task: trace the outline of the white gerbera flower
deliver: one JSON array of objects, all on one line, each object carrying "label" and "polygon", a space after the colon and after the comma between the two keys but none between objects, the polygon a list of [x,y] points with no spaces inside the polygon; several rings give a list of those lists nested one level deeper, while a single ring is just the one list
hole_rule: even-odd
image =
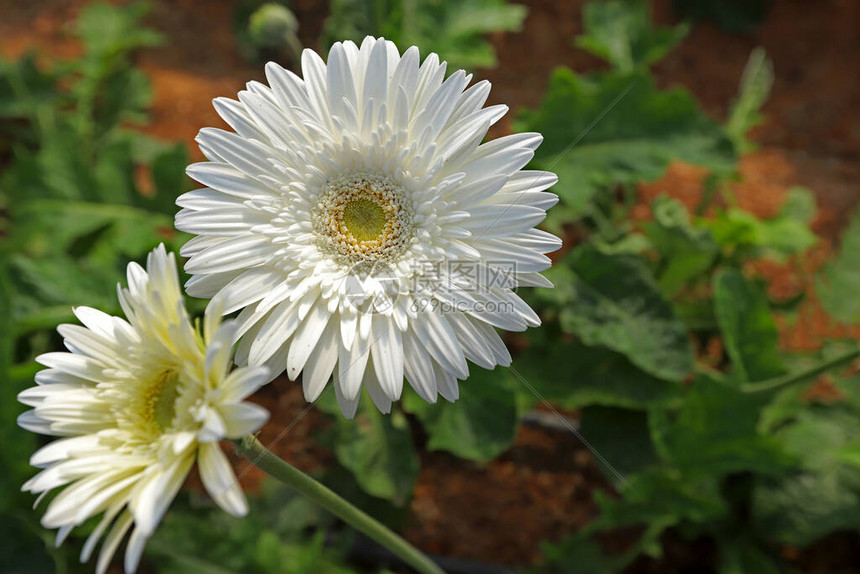
[{"label": "white gerbera flower", "polygon": [[58,528],[57,545],[78,525],[98,514],[104,515],[84,546],[80,560],[87,561],[103,533],[110,528],[100,552],[97,571],[103,573],[126,532],[134,525],[125,556],[125,572],[135,571],[147,539],[151,536],[185,479],[196,457],[202,482],[215,501],[233,515],[245,515],[247,508],[243,493],[218,441],[226,437],[238,437],[257,430],[269,416],[264,408],[242,401],[270,378],[265,367],[239,369],[229,373],[234,326],[229,323],[219,324],[218,314],[207,314],[202,337],[192,326],[184,306],[173,254],[167,255],[162,244],[149,255],[146,271],[133,262],[127,267],[128,289],[119,289],[119,300],[129,321],[81,306],[74,312],[85,326],[61,325],[58,330],[70,352],[47,353],[36,359],[48,368],[35,375],[38,386],[21,392],[18,400],[35,408],[19,416],[19,425],[36,433],[66,437],[48,444],[33,455],[30,464],[45,469],[24,484],[24,490],[43,495],[56,488],[66,486],[51,501],[41,522],[46,528]]},{"label": "white gerbera flower", "polygon": [[446,67],[433,53],[421,63],[415,46],[401,55],[392,42],[367,37],[359,48],[351,42],[337,43],[331,48],[327,66],[314,51],[303,51],[303,79],[271,62],[265,69],[270,87],[253,81],[234,99],[217,98],[214,106],[236,133],[205,127],[196,138],[208,162],[191,165],[187,173],[206,187],[180,196],[176,227],[196,235],[183,249],[192,278],[186,286],[190,295],[209,298],[226,313],[241,309],[237,363],[267,364],[295,380],[301,372],[306,400],[315,401],[334,372],[336,396],[346,417],[354,415],[362,383],[379,409],[386,413],[401,393],[404,376],[425,400],[435,402],[438,394],[451,401],[458,399],[458,379],[468,378],[467,359],[485,368],[509,364],[511,358],[494,327],[517,331],[540,324],[537,315],[513,291],[514,286],[552,286],[538,273],[551,265],[545,254],[560,247],[559,239],[535,228],[558,197],[543,191],[558,180],[552,173],[522,170],[543,138],[534,133],[512,135],[481,144],[490,126],[506,114],[506,105],[484,107],[491,85],[484,80],[466,89],[472,77],[461,70],[444,79]]}]

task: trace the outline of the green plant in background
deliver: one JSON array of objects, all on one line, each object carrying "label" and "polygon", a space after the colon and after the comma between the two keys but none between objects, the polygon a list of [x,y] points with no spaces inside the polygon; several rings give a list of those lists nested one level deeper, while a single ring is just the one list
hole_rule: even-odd
[{"label": "green plant in background", "polygon": [[[860,527],[854,508],[860,495],[860,475],[852,457],[860,447],[856,379],[839,371],[860,355],[856,342],[828,345],[815,355],[785,355],[779,351],[775,314],[799,303],[800,297],[787,302],[770,301],[764,281],[746,272],[748,262],[764,257],[782,261],[803,254],[818,240],[808,227],[815,215],[815,199],[806,189],[792,188],[779,215],[765,221],[735,206],[726,185],[733,176],[736,156],[752,147],[746,135],[756,123],[773,79],[770,64],[761,50],[753,51],[727,124],[722,126],[703,117],[689,94],[682,91],[658,92],[649,75],[616,54],[636,54],[636,47],[614,45],[618,35],[602,40],[613,49],[597,50],[601,34],[630,27],[628,19],[642,16],[642,6],[614,14],[621,21],[609,24],[593,15],[611,17],[618,3],[586,6],[586,25],[602,24],[588,31],[590,51],[605,54],[616,69],[582,79],[566,69],[555,74],[541,109],[523,114],[521,128],[544,130],[551,145],[534,159],[538,168],[553,166],[562,175],[555,189],[569,208],[555,224],[585,238],[548,275],[557,289],[536,294],[546,324],[512,365],[543,396],[567,408],[581,408],[581,432],[614,468],[603,468],[619,490],[618,498],[597,493],[600,516],[579,533],[544,549],[545,561],[539,572],[616,573],[644,555],[659,560],[667,539],[709,539],[717,549],[716,566],[720,573],[780,572],[786,568],[775,545],[805,546],[838,530]],[[650,205],[654,219],[635,228],[629,222],[629,202],[619,201],[618,190],[661,176],[671,158],[710,167],[709,193],[693,216],[680,201],[661,196]],[[818,284],[826,308],[853,319],[848,291],[860,285],[851,248],[857,225],[848,230],[843,253],[824,270]],[[847,400],[827,405],[803,398],[810,384],[828,370]],[[632,529],[636,541],[621,554],[604,552],[596,535]],[[587,117],[578,118],[585,94],[597,94],[607,114],[591,128]],[[712,341],[721,343],[717,356],[710,358],[702,352]],[[546,346],[561,340],[549,355],[559,360],[547,360]],[[589,113],[596,118],[601,106],[595,104]],[[566,140],[578,143],[565,152]]]},{"label": "green plant in background", "polygon": [[84,48],[82,57],[43,68],[32,53],[16,61],[0,60],[0,163],[0,217],[4,231],[0,238],[0,276],[2,331],[0,335],[0,376],[3,380],[0,449],[3,467],[1,509],[11,520],[2,522],[4,539],[13,540],[20,551],[4,553],[0,561],[3,572],[48,571],[52,560],[56,571],[67,571],[78,561],[65,549],[54,549],[50,535],[41,529],[29,508],[33,501],[18,494],[22,482],[33,473],[26,460],[35,449],[35,438],[14,424],[21,408],[14,397],[26,386],[31,385],[37,367],[31,358],[55,347],[55,324],[72,319],[72,305],[93,305],[109,311],[115,308],[115,287],[128,261],[139,258],[161,240],[177,247],[183,239],[172,229],[175,197],[187,188],[184,170],[188,155],[183,145],[164,143],[131,128],[146,121],[151,92],[146,76],[132,65],[135,50],[159,44],[161,36],[140,24],[146,10],[140,3],[122,8],[95,3],[81,12],[72,29]]},{"label": "green plant in background", "polygon": [[247,0],[237,4],[235,11],[236,33],[240,51],[251,60],[263,62],[271,60],[280,60],[282,55],[286,54],[294,64],[300,62],[303,46],[298,37],[299,24],[298,20],[287,4],[276,2],[261,2],[257,0]]},{"label": "green plant in background", "polygon": [[711,21],[730,33],[752,33],[764,20],[770,7],[770,0],[673,0],[672,4],[674,11],[681,17],[697,21]]},{"label": "green plant in background", "polygon": [[726,129],[736,148],[741,152],[746,152],[755,149],[753,144],[746,137],[747,133],[762,121],[760,110],[766,101],[772,88],[774,77],[773,66],[762,48],[757,48],[752,51],[742,76],[738,96],[732,104],[729,117],[726,123]]},{"label": "green plant in background", "polygon": [[335,41],[350,40],[361,42],[365,36],[383,36],[403,49],[413,45],[419,46],[424,54],[435,52],[448,62],[450,69],[492,68],[498,64],[495,51],[485,37],[487,33],[520,30],[527,11],[523,5],[510,4],[505,0],[463,0],[455,3],[442,0],[331,0],[330,11],[321,40],[323,47],[330,47]]},{"label": "green plant in background", "polygon": [[151,97],[149,84],[144,74],[130,64],[134,50],[157,43],[160,36],[139,25],[144,11],[139,4],[125,10],[98,3],[83,10],[73,29],[85,48],[82,58],[56,64],[51,72],[40,69],[32,56],[0,64],[0,130],[14,135],[0,183],[8,220],[8,235],[4,241],[8,255],[13,329],[21,336],[53,327],[57,322],[71,318],[71,304],[87,304],[113,310],[113,289],[127,261],[138,257],[160,241],[182,243],[172,228],[175,198],[187,185],[184,174],[187,155],[184,145],[163,143],[129,127],[146,119],[145,111]]},{"label": "green plant in background", "polygon": [[611,63],[614,68],[622,72],[630,72],[636,69],[644,69],[661,59],[679,43],[684,39],[690,27],[686,24],[663,28],[654,27],[651,23],[648,4],[642,1],[620,0],[610,0],[602,2],[590,2],[583,7],[583,20],[584,34],[577,37],[575,41],[577,46]]},{"label": "green plant in background", "polygon": [[562,184],[555,189],[563,202],[551,212],[548,226],[557,232],[563,223],[573,223],[584,217],[602,227],[611,236],[620,226],[604,217],[607,190],[612,192],[661,177],[671,161],[681,161],[709,168],[716,176],[724,177],[734,170],[738,151],[724,128],[703,114],[693,96],[683,89],[658,90],[647,68],[663,56],[683,38],[687,30],[685,25],[664,29],[652,29],[646,1],[591,2],[584,9],[584,35],[577,39],[577,45],[608,61],[611,70],[584,75],[562,68],[553,74],[541,106],[536,110],[523,110],[517,128],[539,131],[545,138],[533,162],[535,168],[556,171]]},{"label": "green plant in background", "polygon": [[[353,537],[349,531],[327,541],[327,529],[333,521],[331,515],[292,490],[274,481],[265,481],[259,495],[250,500],[251,507],[250,516],[245,518],[234,518],[215,508],[207,508],[202,501],[195,502],[195,497],[187,497],[184,504],[174,506],[148,545],[148,553],[158,558],[159,572],[165,574],[193,572],[203,574],[247,573],[252,574],[303,574],[309,572],[318,572],[322,574],[348,574],[356,571],[342,564]],[[314,534],[306,534],[311,529],[316,530]]]},{"label": "green plant in background", "polygon": [[860,298],[855,296],[860,288],[860,212],[856,212],[852,217],[848,228],[843,235],[841,249],[837,257],[825,266],[817,278],[817,291],[823,306],[833,317],[850,324],[860,324]]}]

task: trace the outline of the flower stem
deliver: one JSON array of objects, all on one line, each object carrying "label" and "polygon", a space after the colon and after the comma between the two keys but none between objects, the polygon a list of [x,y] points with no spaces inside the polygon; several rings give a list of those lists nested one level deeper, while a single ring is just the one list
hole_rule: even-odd
[{"label": "flower stem", "polygon": [[807,382],[832,369],[848,365],[855,360],[860,357],[860,349],[856,349],[826,361],[804,371],[778,377],[757,383],[748,384],[741,387],[741,390],[746,393],[754,393],[774,390],[797,383]]},{"label": "flower stem", "polygon": [[239,453],[254,465],[274,478],[291,487],[331,512],[367,536],[391,551],[422,574],[445,574],[440,568],[416,548],[394,532],[322,484],[272,453],[253,436],[249,435],[240,440],[233,441]]}]

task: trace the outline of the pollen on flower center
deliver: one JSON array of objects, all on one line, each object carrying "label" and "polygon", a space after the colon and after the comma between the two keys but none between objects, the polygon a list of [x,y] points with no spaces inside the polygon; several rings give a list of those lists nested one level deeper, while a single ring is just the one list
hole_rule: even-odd
[{"label": "pollen on flower center", "polygon": [[313,214],[313,223],[319,249],[340,263],[346,265],[367,262],[391,262],[404,252],[413,235],[413,223],[412,210],[403,189],[389,178],[372,174],[351,174],[328,183]]},{"label": "pollen on flower center", "polygon": [[371,199],[364,197],[360,197],[346,204],[342,213],[342,221],[348,233],[360,242],[376,240],[382,235],[387,219],[384,209],[377,203]]},{"label": "pollen on flower center", "polygon": [[145,391],[143,403],[144,415],[145,420],[156,427],[158,431],[163,432],[171,427],[176,411],[175,407],[179,392],[179,378],[177,374],[171,372],[167,372]]}]

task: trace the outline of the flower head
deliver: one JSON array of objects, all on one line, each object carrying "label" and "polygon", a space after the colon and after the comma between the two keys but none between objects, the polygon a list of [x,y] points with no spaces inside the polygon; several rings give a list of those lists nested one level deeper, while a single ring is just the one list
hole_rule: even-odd
[{"label": "flower head", "polygon": [[517,286],[552,286],[539,273],[551,265],[545,254],[560,247],[559,239],[535,228],[558,198],[545,190],[557,181],[552,173],[522,170],[543,138],[535,133],[517,134],[482,143],[489,128],[508,111],[505,105],[483,107],[491,87],[485,80],[468,87],[471,77],[461,70],[445,78],[446,65],[433,53],[421,63],[415,46],[400,54],[393,43],[368,37],[359,47],[349,41],[333,45],[327,63],[309,49],[302,56],[303,79],[271,62],[265,69],[269,86],[252,81],[236,100],[217,98],[214,106],[235,132],[204,127],[196,140],[209,161],[189,166],[188,174],[207,187],[182,195],[175,226],[196,236],[183,249],[192,278],[186,286],[190,295],[209,298],[226,313],[240,310],[237,363],[268,364],[274,374],[285,370],[292,380],[301,375],[306,399],[315,400],[334,373],[336,395],[345,415],[354,415],[362,385],[384,413],[400,396],[404,377],[423,398],[434,403],[439,394],[450,401],[458,398],[458,380],[468,377],[468,360],[484,368],[510,364],[510,357],[495,328],[518,331],[540,324],[537,315],[513,292]]},{"label": "flower head", "polygon": [[204,486],[217,503],[235,516],[247,513],[245,498],[218,441],[226,437],[238,437],[257,430],[269,416],[264,408],[242,401],[270,377],[265,367],[230,370],[234,324],[219,324],[218,314],[207,314],[202,335],[192,327],[180,290],[175,260],[161,245],[148,256],[147,270],[132,262],[127,268],[128,289],[119,289],[119,299],[128,321],[83,306],[74,310],[82,325],[61,325],[58,330],[70,352],[45,353],[36,359],[48,368],[35,375],[38,385],[19,394],[20,401],[35,408],[19,416],[20,426],[37,433],[64,437],[40,449],[31,459],[32,465],[45,469],[24,484],[23,490],[44,494],[56,488],[65,487],[50,502],[41,523],[47,528],[58,528],[58,545],[74,527],[99,514],[103,517],[85,544],[81,559],[88,560],[102,535],[108,530],[98,561],[97,572],[104,572],[126,532],[133,527],[125,557],[125,572],[134,572],[147,539],[151,536],[185,479],[196,458]]}]

